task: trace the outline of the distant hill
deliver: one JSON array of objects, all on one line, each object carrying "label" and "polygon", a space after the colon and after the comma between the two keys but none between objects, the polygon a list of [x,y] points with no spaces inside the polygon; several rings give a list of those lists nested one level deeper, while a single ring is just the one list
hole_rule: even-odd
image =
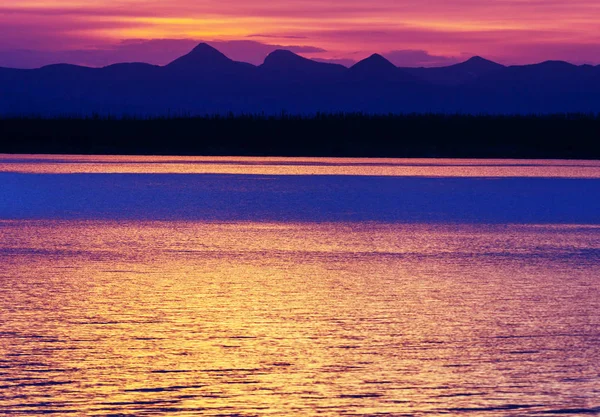
[{"label": "distant hill", "polygon": [[189,53],[171,62],[164,67],[167,72],[176,75],[182,75],[196,77],[201,75],[206,76],[210,75],[220,77],[242,75],[244,72],[255,68],[253,65],[232,60],[214,48],[207,44],[201,43]]},{"label": "distant hill", "polygon": [[403,70],[421,79],[435,84],[450,85],[457,85],[467,83],[473,81],[482,76],[491,72],[500,71],[505,68],[503,65],[490,61],[480,57],[476,56],[464,62],[446,67],[422,68],[403,68]]},{"label": "distant hill", "polygon": [[460,64],[437,68],[399,68],[377,53],[348,68],[335,64],[313,61],[284,50],[278,50],[270,54],[260,66],[234,61],[207,44],[200,44],[187,54],[162,67],[141,63],[124,63],[101,68],[89,68],[64,64],[29,70],[0,68],[0,115],[40,115],[44,116],[100,114],[153,116],[171,114],[251,113],[278,114],[282,112],[305,114],[320,112],[417,113],[529,113],[600,112],[600,66],[578,66],[563,62],[550,61],[532,65],[506,67],[480,57],[474,57]]},{"label": "distant hill", "polygon": [[351,80],[358,82],[389,82],[393,83],[402,82],[415,82],[419,80],[415,77],[393,65],[392,63],[382,56],[378,54],[375,54],[357,63],[353,66],[349,68],[346,75]]},{"label": "distant hill", "polygon": [[337,64],[323,63],[304,58],[290,51],[284,50],[276,50],[267,56],[263,64],[257,69],[270,76],[274,76],[284,80],[292,78],[310,79],[317,77],[330,77],[339,75],[346,71],[345,67]]}]

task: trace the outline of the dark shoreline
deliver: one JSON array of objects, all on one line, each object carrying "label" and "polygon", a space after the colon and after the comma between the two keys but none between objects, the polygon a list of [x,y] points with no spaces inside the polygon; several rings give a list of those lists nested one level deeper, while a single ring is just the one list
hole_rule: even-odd
[{"label": "dark shoreline", "polygon": [[282,115],[275,117],[256,115],[150,118],[72,117],[50,118],[21,117],[0,119],[0,153],[15,154],[191,155],[216,156],[297,156],[332,157],[479,158],[551,159],[600,159],[600,116],[584,114],[532,115],[527,116],[407,115],[319,114],[311,116]]}]

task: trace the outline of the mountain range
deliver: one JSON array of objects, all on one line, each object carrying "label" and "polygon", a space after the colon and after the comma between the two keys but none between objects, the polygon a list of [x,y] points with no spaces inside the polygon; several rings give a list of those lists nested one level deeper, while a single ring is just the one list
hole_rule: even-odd
[{"label": "mountain range", "polygon": [[291,114],[312,114],[318,112],[520,114],[577,112],[600,113],[600,66],[578,66],[556,60],[526,66],[504,66],[477,56],[457,65],[434,68],[398,68],[377,53],[349,67],[310,60],[285,50],[277,50],[270,54],[260,66],[234,61],[207,44],[200,44],[189,53],[164,66],[136,63],[115,64],[100,69],[65,64],[53,65],[31,70],[0,68],[0,115],[39,115],[43,116],[99,114],[155,116],[159,115],[240,113]]}]

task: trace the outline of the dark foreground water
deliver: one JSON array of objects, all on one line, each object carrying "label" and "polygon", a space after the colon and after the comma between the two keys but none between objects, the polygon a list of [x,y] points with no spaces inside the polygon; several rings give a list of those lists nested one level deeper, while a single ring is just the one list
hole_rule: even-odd
[{"label": "dark foreground water", "polygon": [[600,185],[598,164],[543,161],[534,164],[466,161],[356,161],[190,160],[86,160],[0,157],[0,415],[201,415],[432,415],[515,416],[600,415]]}]

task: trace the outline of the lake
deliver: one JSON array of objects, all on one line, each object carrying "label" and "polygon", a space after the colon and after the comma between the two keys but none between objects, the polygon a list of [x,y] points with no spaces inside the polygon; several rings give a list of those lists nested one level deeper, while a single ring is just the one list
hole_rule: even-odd
[{"label": "lake", "polygon": [[1,155],[0,166],[0,415],[66,415],[137,416],[388,415],[392,416],[459,415],[519,416],[600,415],[600,162],[575,161],[333,159],[25,156]]}]

